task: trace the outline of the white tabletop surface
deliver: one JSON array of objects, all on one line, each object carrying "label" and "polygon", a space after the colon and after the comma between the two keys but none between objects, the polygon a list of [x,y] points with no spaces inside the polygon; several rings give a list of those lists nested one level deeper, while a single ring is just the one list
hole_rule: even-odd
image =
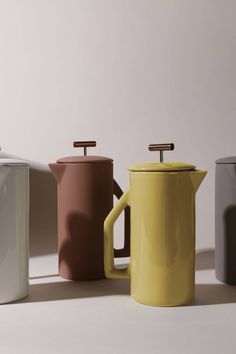
[{"label": "white tabletop surface", "polygon": [[159,353],[163,354],[174,353],[185,354],[203,353],[236,354],[236,287],[220,284],[215,278],[212,262],[212,251],[207,251],[197,256],[196,284],[196,300],[192,305],[172,308],[158,308],[141,305],[134,302],[129,295],[129,283],[124,280],[104,280],[89,282],[72,282],[61,279],[57,274],[57,257],[54,255],[35,257],[30,260],[30,296],[16,303],[1,305],[0,312],[0,354],[17,353],[33,354],[42,353],[46,354],[61,353],[100,353],[104,354],[127,353]]}]

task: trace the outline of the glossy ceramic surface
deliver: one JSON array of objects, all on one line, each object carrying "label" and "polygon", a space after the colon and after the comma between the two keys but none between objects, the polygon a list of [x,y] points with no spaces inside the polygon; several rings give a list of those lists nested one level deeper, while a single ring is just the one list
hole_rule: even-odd
[{"label": "glossy ceramic surface", "polygon": [[197,167],[196,166],[191,164],[180,162],[157,162],[153,161],[155,162],[146,162],[132,165],[129,169],[131,171],[137,172],[152,171],[157,171],[162,172],[169,171],[178,171],[193,170]]},{"label": "glossy ceramic surface", "polygon": [[[195,253],[195,194],[207,171],[194,171],[168,172],[130,172],[130,190],[123,195],[106,219],[104,224],[105,252],[105,273],[108,278],[131,278],[131,296],[138,302],[149,305],[158,306],[173,306],[185,304],[191,301],[194,297]],[[131,206],[131,258],[129,268],[125,270],[115,269],[113,255],[113,231],[114,223],[126,205]]]},{"label": "glossy ceramic surface", "polygon": [[28,164],[19,161],[7,159],[1,159],[0,164],[0,303],[4,303],[14,301],[24,297],[28,294],[28,238],[29,216],[29,172]]}]

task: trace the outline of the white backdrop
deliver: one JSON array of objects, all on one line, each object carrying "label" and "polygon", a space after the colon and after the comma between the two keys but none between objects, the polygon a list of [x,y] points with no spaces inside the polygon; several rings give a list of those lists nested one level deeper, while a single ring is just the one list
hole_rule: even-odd
[{"label": "white backdrop", "polygon": [[[236,102],[236,29],[235,20],[236,2],[232,0],[37,0],[0,0],[0,145],[5,154],[17,156],[31,161],[35,169],[31,187],[32,191],[33,219],[31,223],[31,234],[35,233],[35,242],[40,244],[42,238],[55,239],[55,185],[49,174],[39,170],[47,170],[47,163],[74,152],[72,146],[72,140],[96,140],[98,145],[89,153],[113,157],[115,164],[115,176],[124,189],[128,187],[127,167],[133,163],[157,158],[154,154],[147,151],[148,143],[175,142],[176,151],[166,153],[166,159],[190,162],[210,172],[198,192],[197,203],[197,248],[205,248],[214,246],[214,160],[219,157],[235,154]],[[43,253],[54,251],[52,246],[42,249]]]}]

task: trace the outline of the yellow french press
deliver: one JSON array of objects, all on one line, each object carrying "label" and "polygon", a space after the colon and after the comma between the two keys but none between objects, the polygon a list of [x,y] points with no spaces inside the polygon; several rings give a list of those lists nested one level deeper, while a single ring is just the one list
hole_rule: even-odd
[{"label": "yellow french press", "polygon": [[[160,162],[147,162],[133,165],[129,168],[130,174],[130,189],[121,198],[106,218],[104,225],[104,257],[105,273],[107,278],[131,278],[131,297],[139,303],[155,306],[174,306],[186,304],[194,298],[195,282],[195,195],[207,172],[196,169],[195,165],[184,163],[163,161],[163,151],[174,149],[174,144],[150,144],[149,151],[160,151]],[[130,263],[127,269],[116,269],[114,265],[113,246],[113,234],[114,224],[116,220],[126,206],[130,206],[131,212],[131,248]]]}]

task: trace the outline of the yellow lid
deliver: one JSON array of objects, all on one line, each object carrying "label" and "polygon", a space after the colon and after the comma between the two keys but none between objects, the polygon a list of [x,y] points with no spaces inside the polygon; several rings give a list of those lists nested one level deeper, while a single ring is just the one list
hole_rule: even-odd
[{"label": "yellow lid", "polygon": [[130,172],[131,171],[140,172],[165,172],[184,171],[193,170],[197,167],[191,164],[179,162],[166,162],[162,163],[154,162],[145,162],[143,163],[135,164],[129,167]]}]

